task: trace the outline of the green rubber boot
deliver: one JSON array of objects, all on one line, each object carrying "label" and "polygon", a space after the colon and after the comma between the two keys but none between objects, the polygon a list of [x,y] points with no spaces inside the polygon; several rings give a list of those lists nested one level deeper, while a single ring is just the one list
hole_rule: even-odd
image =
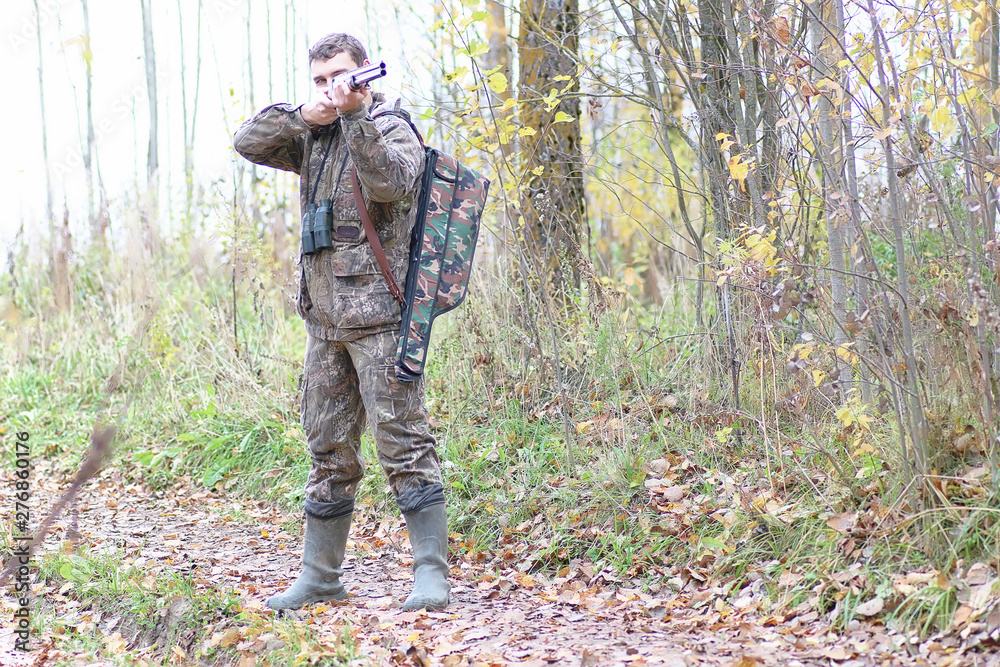
[{"label": "green rubber boot", "polygon": [[444,503],[438,503],[410,513],[404,514],[413,551],[413,567],[415,583],[412,592],[404,603],[403,610],[409,611],[423,609],[434,611],[445,608],[450,602],[450,587],[448,580],[449,567],[447,562],[448,540],[446,511]]},{"label": "green rubber boot", "polygon": [[352,514],[325,520],[306,515],[305,534],[302,562],[302,572],[295,582],[285,592],[270,598],[266,601],[266,606],[273,610],[298,609],[307,604],[335,599],[343,600],[349,597],[340,579],[343,573],[342,565],[345,555]]}]

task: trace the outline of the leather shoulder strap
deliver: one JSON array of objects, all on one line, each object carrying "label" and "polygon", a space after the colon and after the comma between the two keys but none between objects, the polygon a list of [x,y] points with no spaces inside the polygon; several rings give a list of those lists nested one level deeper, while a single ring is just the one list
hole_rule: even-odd
[{"label": "leather shoulder strap", "polygon": [[362,225],[369,243],[372,248],[383,275],[388,285],[390,292],[401,305],[405,304],[404,296],[395,280],[379,238],[364,201],[357,176],[356,170],[352,164],[351,180],[356,204],[362,220]]}]

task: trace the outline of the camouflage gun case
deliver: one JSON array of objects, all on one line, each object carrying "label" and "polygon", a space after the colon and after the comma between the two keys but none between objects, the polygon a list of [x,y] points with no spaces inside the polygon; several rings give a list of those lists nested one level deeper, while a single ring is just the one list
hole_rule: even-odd
[{"label": "camouflage gun case", "polygon": [[434,319],[460,305],[467,293],[473,259],[490,181],[454,158],[428,146],[416,224],[411,236],[410,261],[406,283],[405,300],[395,372],[399,380],[409,382],[416,380],[423,372]]}]

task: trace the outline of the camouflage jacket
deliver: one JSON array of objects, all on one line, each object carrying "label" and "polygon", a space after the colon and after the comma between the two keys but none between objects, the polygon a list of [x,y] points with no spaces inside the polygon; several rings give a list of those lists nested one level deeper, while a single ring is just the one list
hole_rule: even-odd
[{"label": "camouflage jacket", "polygon": [[329,125],[313,130],[302,118],[299,106],[284,104],[270,105],[240,127],[234,136],[234,148],[250,162],[293,172],[300,176],[300,206],[303,214],[308,204],[331,198],[333,211],[333,247],[302,256],[298,308],[309,334],[328,340],[353,340],[363,335],[396,329],[400,321],[400,306],[391,295],[362,227],[351,184],[351,166],[356,167],[364,199],[399,287],[405,289],[410,235],[414,224],[425,150],[409,125],[400,116],[378,113],[399,107],[377,94],[371,109],[365,104]]}]

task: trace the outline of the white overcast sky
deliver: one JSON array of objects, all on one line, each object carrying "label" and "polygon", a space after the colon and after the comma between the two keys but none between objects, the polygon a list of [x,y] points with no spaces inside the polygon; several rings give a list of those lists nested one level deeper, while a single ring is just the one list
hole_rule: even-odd
[{"label": "white overcast sky", "polygon": [[[388,0],[375,3],[309,0],[202,0],[202,67],[195,166],[200,183],[233,176],[231,134],[248,110],[247,61],[248,25],[254,49],[255,108],[268,104],[268,65],[272,68],[275,101],[305,102],[310,92],[306,46],[331,31],[355,33],[368,47],[372,60],[385,59],[390,72],[381,89],[397,92],[425,64],[433,47],[427,35],[433,21],[431,4]],[[145,174],[148,118],[140,3],[115,0],[89,0],[94,82],[93,102],[98,154],[103,181],[110,198],[119,200],[135,190],[136,173]],[[7,0],[0,21],[0,50],[5,64],[3,82],[7,102],[0,109],[2,126],[6,128],[5,159],[0,160],[0,195],[5,203],[0,220],[0,248],[5,248],[23,222],[27,230],[37,226],[44,216],[44,188],[35,11],[31,0]],[[76,234],[83,231],[86,204],[85,181],[81,158],[81,137],[85,136],[85,67],[83,55],[83,16],[81,0],[39,0],[45,79],[45,114],[57,211],[67,202]],[[197,0],[153,0],[154,38],[160,100],[160,162],[171,169],[172,190],[181,192],[182,143],[180,39],[178,5],[183,13],[189,106],[193,96]],[[293,1],[299,19],[291,46],[285,44],[285,5]],[[284,52],[291,47],[295,65],[294,100],[288,100]],[[271,34],[271,57],[267,51],[269,23]]]}]

